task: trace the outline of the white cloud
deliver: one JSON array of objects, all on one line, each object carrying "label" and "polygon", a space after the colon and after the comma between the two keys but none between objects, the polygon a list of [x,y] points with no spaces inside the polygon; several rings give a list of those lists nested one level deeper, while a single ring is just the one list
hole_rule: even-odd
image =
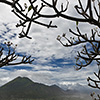
[{"label": "white cloud", "polygon": [[[68,65],[67,64],[71,63],[72,62],[68,62],[72,59],[73,62],[75,62],[74,58],[76,55],[76,51],[78,50],[79,52],[82,48],[79,46],[70,48],[66,48],[61,45],[56,39],[59,34],[62,35],[63,33],[67,33],[68,38],[69,37],[71,36],[68,31],[69,28],[73,28],[71,29],[75,30],[75,22],[71,22],[63,19],[62,18],[54,20],[53,24],[57,24],[59,28],[55,29],[48,29],[44,27],[37,25],[33,24],[29,34],[33,39],[31,40],[24,38],[25,39],[20,39],[18,38],[18,34],[20,31],[20,29],[16,29],[15,26],[15,25],[18,20],[9,10],[12,10],[7,6],[5,6],[5,9],[3,9],[4,5],[0,5],[0,9],[2,9],[0,12],[0,21],[0,32],[3,33],[3,31],[7,31],[7,27],[8,28],[12,29],[4,35],[3,38],[0,38],[0,41],[5,41],[5,39],[8,41],[12,41],[13,43],[18,44],[18,46],[17,51],[23,53],[21,52],[28,54],[26,55],[31,55],[31,56],[36,58],[37,59],[33,62],[33,65],[26,65],[33,68],[32,70],[22,69],[16,69],[12,71],[13,70],[0,69],[0,85],[1,85],[13,79],[18,76],[26,76],[32,79],[33,81],[43,83],[50,85],[51,84],[62,84],[66,85],[70,83],[72,84],[77,83],[86,84],[86,79],[88,76],[92,76],[93,69],[94,70],[95,70],[94,66],[91,66],[93,68],[90,68],[90,66],[86,69],[82,69],[81,71],[75,71],[73,67]],[[63,66],[62,69],[58,64],[57,66],[55,61],[55,63],[56,67],[52,67],[54,66],[54,63],[49,65],[47,64],[50,62],[54,59],[62,59],[60,58],[67,59],[60,63],[65,64],[67,65]],[[84,27],[84,25],[82,24],[78,24],[81,26],[82,32],[90,31],[87,29],[90,27]],[[69,8],[69,12],[67,13],[73,14],[71,15],[76,15],[76,13],[74,14],[72,8]],[[11,39],[10,38],[13,34],[13,33],[17,34],[16,36]],[[71,0],[69,1],[71,2],[69,6],[70,7],[71,7],[72,3],[75,3]],[[6,26],[1,23],[8,23],[7,26]],[[42,64],[46,64],[47,65],[42,65]],[[35,63],[37,64],[34,65],[34,62]],[[47,19],[46,23],[48,21]],[[12,65],[11,69],[13,67]],[[86,23],[85,25],[87,25]],[[67,60],[69,61],[66,61]]]},{"label": "white cloud", "polygon": [[87,85],[87,81],[86,80],[89,75],[91,77],[94,78],[93,74],[93,70],[94,69],[94,72],[95,70],[96,72],[95,67],[91,66],[92,68],[94,68],[92,69],[88,70],[90,69],[88,68],[78,71],[76,71],[72,68],[74,67],[69,68],[67,67],[63,68],[57,67],[58,68],[54,68],[51,66],[38,66],[40,65],[36,66],[34,65],[32,70],[22,69],[19,70],[19,69],[12,70],[0,69],[0,85],[4,85],[3,84],[8,82],[13,79],[19,76],[25,77],[29,77],[31,79],[35,82],[41,83],[49,85],[56,84],[60,86],[63,85],[67,86],[69,84],[76,84],[78,83],[83,85]]}]

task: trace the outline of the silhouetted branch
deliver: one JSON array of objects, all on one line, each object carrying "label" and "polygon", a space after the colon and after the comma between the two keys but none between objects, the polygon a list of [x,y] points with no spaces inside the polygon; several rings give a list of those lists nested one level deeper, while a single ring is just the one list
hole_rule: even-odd
[{"label": "silhouetted branch", "polygon": [[[36,24],[38,24],[44,26],[48,28],[57,28],[57,26],[56,25],[52,25],[52,23],[50,24],[45,24],[44,22],[40,22],[39,19],[42,18],[47,18],[45,19],[51,18],[62,17],[62,18],[74,21],[83,22],[87,22],[89,23],[97,26],[100,27],[99,18],[100,20],[100,14],[98,10],[96,5],[95,4],[96,0],[95,1],[89,0],[87,0],[87,2],[86,9],[83,8],[83,5],[81,1],[79,0],[78,0],[79,4],[79,6],[77,5],[76,4],[75,8],[79,15],[83,16],[83,18],[73,17],[65,14],[66,11],[67,13],[69,2],[66,0],[66,2],[61,4],[60,9],[59,11],[57,7],[58,1],[59,0],[52,0],[52,4],[48,3],[49,2],[45,0],[41,0],[41,5],[39,8],[38,4],[36,4],[38,5],[34,4],[38,2],[38,0],[26,0],[30,3],[29,7],[25,2],[24,5],[25,8],[23,8],[22,3],[21,5],[20,0],[12,0],[12,2],[11,2],[7,0],[0,0],[1,3],[4,3],[11,6],[14,9],[12,10],[15,15],[21,20],[21,23],[17,24],[17,27],[21,27],[22,26],[27,27],[26,29],[26,33],[24,30],[23,34],[19,37],[26,37],[30,39],[32,39],[28,36],[27,36],[29,32],[31,25],[32,22]],[[49,10],[50,9],[56,13],[52,14],[47,14],[49,13],[45,14],[41,13],[44,9],[44,8]],[[93,9],[96,14],[98,18],[94,17],[95,16],[93,12]],[[29,23],[28,26],[25,24]],[[52,22],[51,20],[50,22]]]},{"label": "silhouetted branch", "polygon": [[[99,38],[99,35],[97,29],[91,29],[91,36],[89,37],[88,38],[87,34],[82,34],[79,29],[80,28],[76,27],[77,31],[78,32],[75,32],[70,29],[69,28],[70,33],[74,35],[76,37],[70,37],[70,39],[67,38],[65,32],[62,36],[58,36],[57,39],[63,46],[68,47],[74,46],[80,44],[84,44],[85,42],[85,45],[83,45],[83,48],[81,52],[78,52],[78,54],[76,58],[75,56],[76,61],[76,65],[80,67],[78,68],[77,69],[77,70],[83,68],[81,67],[85,67],[90,64],[94,61],[97,61],[97,63],[100,63],[99,60],[100,62],[100,57],[97,56],[100,55],[100,43],[99,39],[96,39],[97,35]],[[65,39],[67,41],[65,45],[62,40]],[[87,48],[90,47],[90,49]]]},{"label": "silhouetted branch", "polygon": [[[49,21],[49,23],[41,22],[40,19],[42,18],[49,19],[59,18],[59,17],[73,21],[76,21],[77,23],[76,32],[75,32],[71,29],[69,29],[69,32],[75,37],[72,37],[68,38],[65,33],[61,36],[59,35],[57,38],[58,41],[65,47],[70,47],[75,46],[81,44],[83,44],[83,48],[82,51],[78,52],[77,57],[75,57],[76,61],[76,66],[77,64],[76,70],[78,70],[89,65],[94,61],[96,61],[99,66],[100,64],[100,42],[99,37],[100,39],[100,33],[98,29],[97,28],[93,29],[91,29],[91,35],[89,38],[88,33],[83,34],[80,30],[78,26],[78,22],[86,22],[90,24],[94,25],[99,28],[100,28],[100,1],[98,0],[87,0],[86,6],[84,8],[82,1],[80,0],[78,0],[79,5],[75,5],[75,8],[77,12],[81,17],[74,17],[66,13],[68,10],[69,2],[66,0],[66,2],[62,3],[61,4],[59,9],[58,6],[58,1],[60,0],[52,0],[51,4],[50,2],[49,4],[47,0],[40,0],[41,6],[38,5],[40,4],[35,4],[39,1],[37,0],[26,0],[30,3],[29,4],[28,6],[25,2],[24,4],[24,8],[23,6],[20,2],[20,0],[12,0],[12,2],[11,2],[7,0],[0,0],[1,3],[4,3],[11,6],[13,9],[12,11],[20,20],[16,27],[22,27],[22,30],[20,34],[19,35],[20,38],[26,37],[30,39],[32,38],[28,35],[32,24],[33,23],[50,28],[57,28],[57,26],[52,24],[52,20]],[[21,61],[19,62],[12,63],[12,61],[16,61],[18,57],[15,53],[15,49],[11,52],[10,48],[8,51],[8,54],[4,57],[2,58],[3,53],[3,49],[1,46],[0,55],[0,67],[8,65],[15,65],[25,63],[23,64],[30,63],[31,63],[35,60],[30,60],[31,56],[28,57],[24,56],[23,57]],[[97,80],[91,79],[93,78],[88,77],[87,82],[88,80],[88,85],[93,88],[97,88],[100,89],[99,82],[100,84],[100,69],[97,75],[95,72],[94,74],[97,78]],[[40,13],[44,11],[44,9],[48,9],[46,10],[49,11],[49,9],[53,11],[54,12],[49,14],[47,11],[45,15],[45,13]],[[94,96],[94,92],[90,95],[93,97]],[[98,94],[97,96],[99,99],[100,100],[100,96]],[[63,42],[63,39],[66,40],[66,43]],[[9,43],[6,45],[9,47],[8,45],[12,45]],[[94,98],[92,99],[96,100],[98,99]],[[25,28],[26,30],[26,31],[24,30]],[[94,84],[91,84],[92,83]]]},{"label": "silhouetted branch", "polygon": [[[21,61],[17,61],[17,60],[19,57],[15,52],[15,50],[17,45],[15,45],[15,47],[12,47],[13,44],[10,42],[5,43],[6,46],[4,47],[0,46],[0,67],[12,65],[26,64],[33,64],[31,63],[35,60],[30,58],[32,57],[30,55],[29,57],[23,56]],[[4,53],[5,51],[6,48],[6,54]]]}]

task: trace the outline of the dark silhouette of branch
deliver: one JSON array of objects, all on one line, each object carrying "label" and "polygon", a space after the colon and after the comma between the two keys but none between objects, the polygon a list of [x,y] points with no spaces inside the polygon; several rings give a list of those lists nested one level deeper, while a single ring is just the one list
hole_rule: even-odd
[{"label": "dark silhouette of branch", "polygon": [[[99,86],[100,82],[100,71],[99,69],[98,74],[94,72],[94,74],[96,77],[96,79],[93,79],[89,77],[87,79],[88,83],[88,87],[89,86],[96,89],[100,89],[100,84]],[[92,96],[93,100],[99,100],[100,99],[100,95],[95,93],[94,91],[92,94],[91,92],[91,98]]]},{"label": "dark silhouette of branch", "polygon": [[[97,75],[94,71],[94,74],[98,80],[95,80],[89,77],[87,78],[88,84],[89,86],[93,88],[97,88],[100,89],[99,82],[100,84],[100,75],[99,71]],[[93,83],[94,83],[94,84],[93,85]]]},{"label": "dark silhouette of branch", "polygon": [[[15,53],[16,51],[15,50],[17,45],[16,44],[13,48],[12,45],[14,45],[10,42],[8,42],[4,44],[6,46],[4,47],[0,46],[0,67],[12,65],[26,64],[33,64],[31,63],[35,60],[30,58],[32,57],[30,55],[29,57],[23,56],[21,61],[17,61],[17,59],[21,56],[19,56]],[[6,54],[5,52],[6,49]]]},{"label": "dark silhouette of branch", "polygon": [[[39,19],[43,18],[48,19],[52,19],[61,17],[62,18],[73,21],[76,21],[76,32],[71,29],[69,29],[69,32],[76,37],[70,37],[70,39],[67,37],[65,33],[61,36],[59,35],[57,38],[58,41],[65,47],[70,47],[75,46],[80,44],[84,45],[81,47],[83,47],[82,51],[78,52],[77,57],[75,57],[76,61],[76,66],[77,64],[76,70],[78,70],[89,65],[94,61],[96,61],[99,66],[100,64],[100,39],[99,41],[100,36],[99,32],[100,24],[100,4],[99,0],[87,0],[87,2],[85,8],[81,0],[78,0],[79,5],[75,5],[75,8],[80,17],[76,17],[66,14],[66,13],[68,10],[69,2],[66,0],[66,2],[62,3],[60,7],[60,11],[57,5],[59,0],[52,0],[52,2],[50,3],[46,0],[40,0],[41,5],[35,4],[39,1],[37,0],[28,0],[29,4],[28,6],[25,2],[24,4],[24,8],[20,2],[20,0],[12,0],[12,2],[11,2],[7,0],[0,0],[1,3],[4,3],[11,6],[13,9],[12,11],[20,20],[16,27],[23,27],[21,33],[19,34],[19,38],[21,38],[26,37],[30,39],[32,38],[28,35],[32,24],[33,23],[50,28],[57,28],[57,26],[52,24],[52,20],[48,23],[41,22]],[[23,57],[22,61],[17,63],[11,63],[9,62],[17,59],[15,53],[16,52],[12,52],[3,59],[0,61],[4,61],[4,65],[14,65],[22,63],[30,63],[34,60],[30,60],[30,55],[27,59],[27,57]],[[88,33],[82,33],[79,28],[78,24],[79,22],[86,23],[86,22],[90,24],[88,25],[93,25],[97,27],[98,28],[91,29],[91,35],[89,38]],[[100,82],[100,72],[99,70],[98,74],[94,73],[98,80],[95,80],[89,77],[88,79],[87,79],[89,83],[88,85],[93,88],[96,88],[100,89],[99,85],[98,85]],[[52,9],[53,13],[41,13],[45,10],[43,9]],[[63,39],[67,41],[66,44],[63,41]],[[90,81],[94,83],[94,85],[91,84]],[[4,49],[1,49],[1,55],[3,50]],[[100,99],[100,96],[98,95],[97,95],[99,99]],[[91,94],[92,98],[94,94]],[[26,30],[26,31],[24,30],[25,28]],[[10,59],[10,60],[8,59],[9,57]]]},{"label": "dark silhouette of branch", "polygon": [[[82,34],[79,29],[80,28],[76,27],[77,31],[78,32],[75,32],[70,29],[69,30],[75,37],[70,37],[70,39],[67,38],[65,32],[62,36],[58,36],[57,39],[63,46],[68,47],[74,46],[80,44],[84,44],[84,43],[86,44],[82,46],[83,48],[81,52],[78,51],[78,54],[76,58],[75,56],[76,61],[76,65],[80,67],[77,68],[77,70],[83,68],[81,67],[85,67],[92,63],[93,61],[97,61],[98,64],[100,64],[100,57],[96,57],[99,55],[100,55],[100,43],[99,39],[96,39],[96,36],[100,37],[99,36],[97,29],[91,29],[91,35],[90,37],[86,36],[89,34]],[[67,42],[65,45],[62,40],[63,39],[65,39]],[[78,38],[75,38],[76,36]],[[89,50],[88,48],[89,46]]]},{"label": "dark silhouette of branch", "polygon": [[[99,18],[100,20],[99,12],[96,5],[95,6],[95,1],[89,0],[87,0],[87,2],[86,9],[84,9],[81,1],[79,0],[78,0],[79,4],[79,6],[77,5],[76,4],[75,8],[79,15],[83,16],[83,18],[81,18],[70,16],[65,14],[66,11],[67,13],[69,2],[66,0],[66,2],[64,3],[62,3],[60,9],[62,10],[58,10],[57,6],[58,2],[58,0],[52,0],[52,4],[48,3],[49,2],[45,0],[41,0],[41,6],[36,5],[35,3],[39,2],[37,1],[39,0],[27,0],[30,4],[31,5],[26,5],[28,4],[24,3],[24,9],[23,6],[20,2],[20,0],[12,0],[12,2],[11,2],[7,0],[0,0],[1,3],[4,3],[11,6],[13,8],[12,12],[20,19],[20,23],[19,23],[15,26],[20,27],[21,27],[21,26],[27,29],[25,30],[27,31],[22,30],[22,32],[18,35],[20,35],[19,37],[21,38],[26,37],[30,39],[32,38],[28,36],[29,31],[31,26],[31,22],[32,23],[38,24],[44,26],[48,28],[57,28],[57,26],[56,25],[52,25],[51,20],[49,24],[46,24],[42,22],[40,22],[39,18],[44,18],[48,19],[49,18],[53,18],[62,17],[62,18],[74,21],[83,22],[87,22],[89,23],[97,26],[100,27]],[[49,9],[47,10],[52,9],[55,13],[53,14],[46,14],[40,13],[45,9]],[[93,12],[95,12],[97,17],[93,17],[95,16]],[[25,24],[29,23],[28,26]],[[65,4],[65,8],[64,6]],[[98,20],[97,18],[98,16]]]},{"label": "dark silhouette of branch", "polygon": [[[20,19],[20,23],[19,23],[15,26],[20,27],[22,26],[23,27],[22,31],[19,35],[21,35],[19,37],[21,38],[26,37],[30,39],[32,38],[28,36],[29,31],[32,23],[38,24],[46,27],[48,28],[52,27],[50,28],[57,28],[57,26],[56,25],[52,25],[52,21],[51,20],[49,24],[46,24],[42,22],[38,21],[38,18],[39,20],[42,16],[43,17],[40,13],[42,10],[46,5],[45,6],[42,2],[41,5],[40,9],[38,6],[38,5],[33,4],[38,0],[31,1],[33,0],[28,0],[30,4],[29,8],[25,2],[24,7],[25,7],[24,9],[20,3],[19,4],[20,0],[12,0],[12,2],[11,2],[7,0],[0,0],[1,3],[4,3],[11,6],[13,8],[12,12]],[[31,16],[30,18],[30,14],[27,14],[30,13],[31,12],[32,15]],[[26,33],[23,29],[25,28],[26,28]],[[25,24],[30,23],[27,25]],[[49,17],[52,18],[52,16]],[[27,13],[26,12],[27,10]]]},{"label": "dark silhouette of branch", "polygon": [[0,0],[1,3],[4,3],[11,6],[13,5],[13,2],[11,2],[7,0]]}]

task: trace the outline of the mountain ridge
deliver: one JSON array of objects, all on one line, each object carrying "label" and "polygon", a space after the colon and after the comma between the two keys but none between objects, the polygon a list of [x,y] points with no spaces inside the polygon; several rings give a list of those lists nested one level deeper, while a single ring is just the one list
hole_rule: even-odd
[{"label": "mountain ridge", "polygon": [[40,83],[33,82],[32,80],[26,77],[20,77],[20,76],[16,78],[11,81],[0,87],[0,100],[84,100],[85,97],[87,100],[91,100],[90,94],[88,93],[87,95],[87,92],[83,92],[75,90],[64,90],[60,88],[60,87],[56,85],[52,85],[50,86]]},{"label": "mountain ridge", "polygon": [[18,77],[13,80],[0,87],[0,98],[4,98],[0,100],[11,100],[13,98],[20,98],[24,99],[22,98],[27,99],[25,98],[30,99],[38,99],[43,98],[41,99],[55,97],[59,97],[63,95],[65,95],[65,91],[60,88],[59,87],[55,85],[49,86],[39,83],[36,83],[29,79],[30,78],[24,77]]}]

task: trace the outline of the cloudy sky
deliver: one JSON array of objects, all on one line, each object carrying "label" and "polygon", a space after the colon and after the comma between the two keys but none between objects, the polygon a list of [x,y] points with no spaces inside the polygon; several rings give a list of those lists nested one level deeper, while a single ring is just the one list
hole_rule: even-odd
[{"label": "cloudy sky", "polygon": [[[26,38],[22,39],[18,38],[18,33],[20,33],[20,28],[17,28],[15,27],[16,23],[20,20],[11,12],[11,8],[10,7],[3,4],[0,4],[0,42],[2,43],[6,41],[10,41],[18,45],[17,50],[17,52],[22,53],[20,54],[31,55],[34,59],[35,57],[35,61],[30,66],[29,64],[25,65],[11,66],[6,66],[0,69],[0,86],[13,79],[19,76],[28,77],[34,81],[35,82],[43,83],[49,85],[55,84],[60,85],[66,85],[73,84],[73,85],[78,83],[83,85],[87,85],[87,81],[86,80],[88,76],[93,77],[93,72],[97,70],[97,68],[95,64],[93,64],[89,66],[86,68],[81,69],[80,71],[76,71],[73,66],[75,65],[75,61],[74,57],[77,55],[77,51],[79,51],[82,49],[80,45],[75,47],[70,48],[66,48],[61,45],[56,39],[58,35],[62,35],[63,33],[67,33],[68,38],[70,35],[68,31],[69,28],[76,30],[75,29],[76,22],[69,21],[61,18],[53,19],[53,24],[58,26],[58,28],[56,29],[52,28],[48,29],[45,27],[34,24],[33,24],[29,33],[29,35],[33,38],[30,40]],[[74,0],[69,0],[69,8],[67,12],[69,14],[73,16],[77,16],[75,11],[74,9],[74,5],[78,2],[71,2]],[[85,32],[89,32],[89,25],[88,28],[86,23],[84,24],[79,24],[83,33]],[[42,21],[48,22],[48,20],[44,20]],[[86,27],[83,26],[85,25]]]}]

